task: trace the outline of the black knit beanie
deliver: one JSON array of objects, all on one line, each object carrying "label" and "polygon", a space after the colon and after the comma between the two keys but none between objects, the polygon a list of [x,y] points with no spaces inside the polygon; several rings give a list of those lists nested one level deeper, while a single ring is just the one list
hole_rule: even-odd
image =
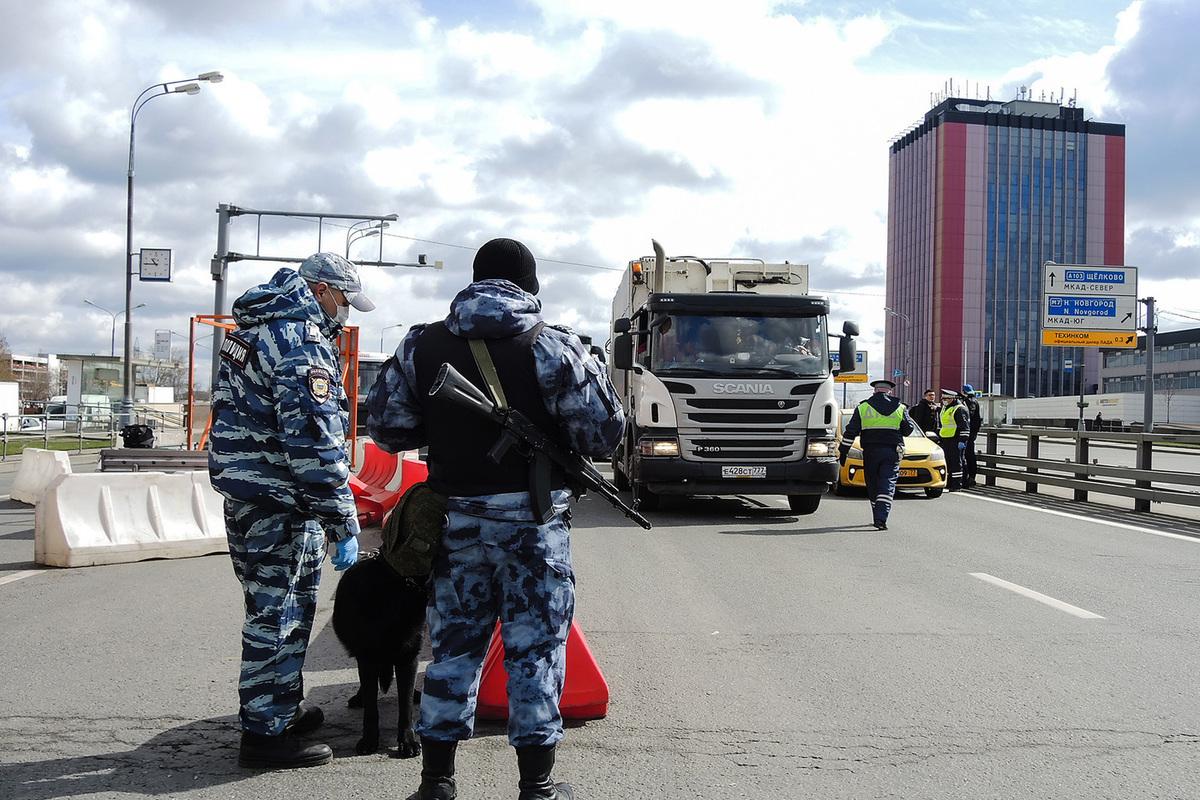
[{"label": "black knit beanie", "polygon": [[540,288],[536,273],[536,261],[530,250],[521,242],[507,238],[496,238],[486,243],[477,251],[473,264],[473,282],[490,278],[508,280],[527,292],[536,296]]}]

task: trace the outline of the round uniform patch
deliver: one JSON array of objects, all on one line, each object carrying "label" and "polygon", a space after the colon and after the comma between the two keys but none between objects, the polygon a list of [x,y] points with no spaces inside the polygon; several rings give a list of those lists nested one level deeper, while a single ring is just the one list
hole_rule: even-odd
[{"label": "round uniform patch", "polygon": [[308,379],[308,383],[311,395],[317,402],[324,402],[329,398],[331,387],[331,378],[329,372],[321,368],[313,368],[309,370]]}]

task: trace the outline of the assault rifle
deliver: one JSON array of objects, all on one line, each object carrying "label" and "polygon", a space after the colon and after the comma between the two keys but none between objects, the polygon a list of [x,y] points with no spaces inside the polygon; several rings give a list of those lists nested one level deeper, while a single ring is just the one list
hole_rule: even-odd
[{"label": "assault rifle", "polygon": [[478,388],[464,377],[448,363],[443,363],[429,392],[430,397],[447,400],[489,418],[501,426],[501,435],[488,453],[489,460],[498,465],[513,445],[520,445],[520,450],[529,460],[529,490],[535,515],[545,524],[554,516],[551,498],[553,466],[557,466],[566,476],[570,485],[583,490],[591,490],[647,531],[653,527],[647,519],[622,501],[615,487],[600,474],[590,462],[576,453],[562,448],[520,412],[514,409],[502,409]]}]

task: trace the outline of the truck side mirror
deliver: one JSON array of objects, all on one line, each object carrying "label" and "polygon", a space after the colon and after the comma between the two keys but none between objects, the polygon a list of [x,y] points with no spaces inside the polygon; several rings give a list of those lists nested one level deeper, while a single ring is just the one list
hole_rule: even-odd
[{"label": "truck side mirror", "polygon": [[848,337],[856,337],[861,334],[858,324],[853,321],[845,321],[843,324],[843,334]]},{"label": "truck side mirror", "polygon": [[614,321],[613,330],[615,334],[621,334],[628,333],[631,329],[631,319],[622,317],[617,319]]},{"label": "truck side mirror", "polygon": [[[850,334],[841,338],[839,344],[839,360],[841,367],[837,372],[851,372],[855,369],[856,361],[856,341]],[[852,365],[847,367],[843,365]]]},{"label": "truck side mirror", "polygon": [[[627,332],[625,333],[621,333],[614,337],[613,344],[613,368],[620,370],[629,370],[633,368],[633,336]],[[624,321],[628,324],[628,319]]]}]

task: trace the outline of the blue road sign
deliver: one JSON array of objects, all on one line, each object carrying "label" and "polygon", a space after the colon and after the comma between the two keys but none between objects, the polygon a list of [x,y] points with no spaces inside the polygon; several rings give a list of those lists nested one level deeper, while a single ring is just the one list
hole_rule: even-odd
[{"label": "blue road sign", "polygon": [[1048,304],[1047,308],[1049,316],[1090,317],[1116,317],[1118,309],[1116,297],[1063,296],[1059,295],[1052,295],[1047,298]]}]

